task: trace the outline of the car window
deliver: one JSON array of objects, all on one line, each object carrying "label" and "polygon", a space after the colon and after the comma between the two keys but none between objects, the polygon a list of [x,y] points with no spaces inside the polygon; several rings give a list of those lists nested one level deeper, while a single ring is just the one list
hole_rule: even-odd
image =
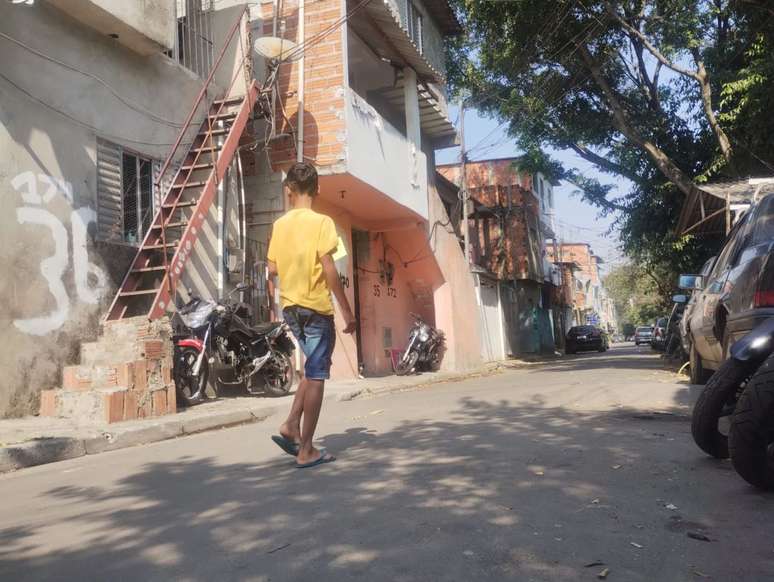
[{"label": "car window", "polygon": [[758,204],[755,214],[754,223],[751,229],[749,244],[751,246],[774,241],[774,195],[770,194],[764,197]]},{"label": "car window", "polygon": [[[717,280],[729,267],[741,243],[741,237],[748,222],[750,213],[745,213],[742,217],[732,229],[720,254],[713,267],[708,279],[711,286],[715,286]],[[709,292],[716,292],[718,291],[708,287]]]},{"label": "car window", "polygon": [[651,332],[653,330],[649,327],[640,327],[635,330],[639,333]]}]

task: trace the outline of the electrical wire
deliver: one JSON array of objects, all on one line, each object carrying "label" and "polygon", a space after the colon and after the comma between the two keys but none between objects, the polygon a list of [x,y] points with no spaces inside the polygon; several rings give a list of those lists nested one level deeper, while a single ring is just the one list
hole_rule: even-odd
[{"label": "electrical wire", "polygon": [[15,44],[33,54],[66,69],[77,73],[92,79],[96,81],[107,89],[122,103],[131,109],[148,117],[154,121],[167,125],[171,127],[180,128],[184,124],[171,121],[160,116],[132,102],[123,96],[114,88],[108,83],[98,76],[88,72],[80,70],[76,67],[42,52],[0,31],[0,38],[3,38]]},{"label": "electrical wire", "polygon": [[30,99],[48,109],[57,113],[75,123],[95,133],[119,142],[128,142],[136,144],[152,146],[172,146],[172,143],[150,142],[142,141],[115,135],[104,132],[96,127],[81,120],[36,97],[0,72],[0,77],[5,81]]}]

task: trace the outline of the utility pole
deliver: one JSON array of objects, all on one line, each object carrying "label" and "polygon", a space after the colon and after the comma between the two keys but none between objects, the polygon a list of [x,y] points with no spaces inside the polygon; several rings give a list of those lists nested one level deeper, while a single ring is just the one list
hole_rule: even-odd
[{"label": "utility pole", "polygon": [[466,177],[466,168],[467,156],[465,146],[464,124],[465,122],[465,104],[464,97],[461,97],[459,106],[460,112],[460,133],[461,151],[460,155],[461,161],[461,181],[460,192],[462,204],[461,205],[461,220],[460,225],[463,233],[464,241],[464,252],[466,264],[470,264],[470,247],[468,223],[468,193]]}]

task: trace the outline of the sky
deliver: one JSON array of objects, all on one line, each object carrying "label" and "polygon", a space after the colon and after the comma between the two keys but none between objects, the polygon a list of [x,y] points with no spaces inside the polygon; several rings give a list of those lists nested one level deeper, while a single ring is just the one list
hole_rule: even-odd
[{"label": "sky", "polygon": [[[603,270],[603,275],[613,265],[624,262],[625,258],[619,249],[619,245],[617,233],[608,233],[614,217],[600,217],[598,209],[581,200],[580,195],[574,194],[576,187],[564,182],[559,186],[554,188],[555,208],[555,217],[557,225],[557,235],[563,242],[588,242],[594,252],[604,260],[606,266]],[[506,136],[498,121],[480,115],[474,110],[467,110],[465,117],[465,140],[469,155],[469,159],[473,161],[514,156],[520,153],[514,142]],[[615,186],[611,196],[623,194],[628,190],[627,180],[601,173],[591,164],[582,159],[573,152],[548,150],[549,154],[569,168],[576,168],[589,177],[597,178],[601,183]],[[460,147],[455,147],[436,151],[436,160],[437,164],[459,162]],[[449,105],[449,118],[456,121],[459,130],[458,107]]]}]

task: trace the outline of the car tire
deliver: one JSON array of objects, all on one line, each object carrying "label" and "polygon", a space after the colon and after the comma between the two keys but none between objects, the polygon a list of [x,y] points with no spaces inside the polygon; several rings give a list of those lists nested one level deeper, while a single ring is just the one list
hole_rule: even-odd
[{"label": "car tire", "polygon": [[729,447],[732,463],[738,474],[749,483],[761,489],[768,490],[774,489],[774,457],[771,452],[774,432],[774,365],[770,365],[771,360],[768,360],[748,383],[736,406],[729,435]]},{"label": "car tire", "polygon": [[705,370],[702,363],[700,355],[692,343],[690,350],[689,358],[690,380],[691,384],[701,385],[706,384],[709,379],[712,375],[712,371]]},{"label": "car tire", "polygon": [[694,405],[691,423],[691,431],[694,441],[700,449],[709,455],[719,459],[729,458],[728,437],[718,430],[718,424],[723,415],[724,409],[727,405],[733,405],[733,400],[742,383],[747,379],[748,367],[744,363],[733,359],[728,359],[718,370],[708,382]]}]

